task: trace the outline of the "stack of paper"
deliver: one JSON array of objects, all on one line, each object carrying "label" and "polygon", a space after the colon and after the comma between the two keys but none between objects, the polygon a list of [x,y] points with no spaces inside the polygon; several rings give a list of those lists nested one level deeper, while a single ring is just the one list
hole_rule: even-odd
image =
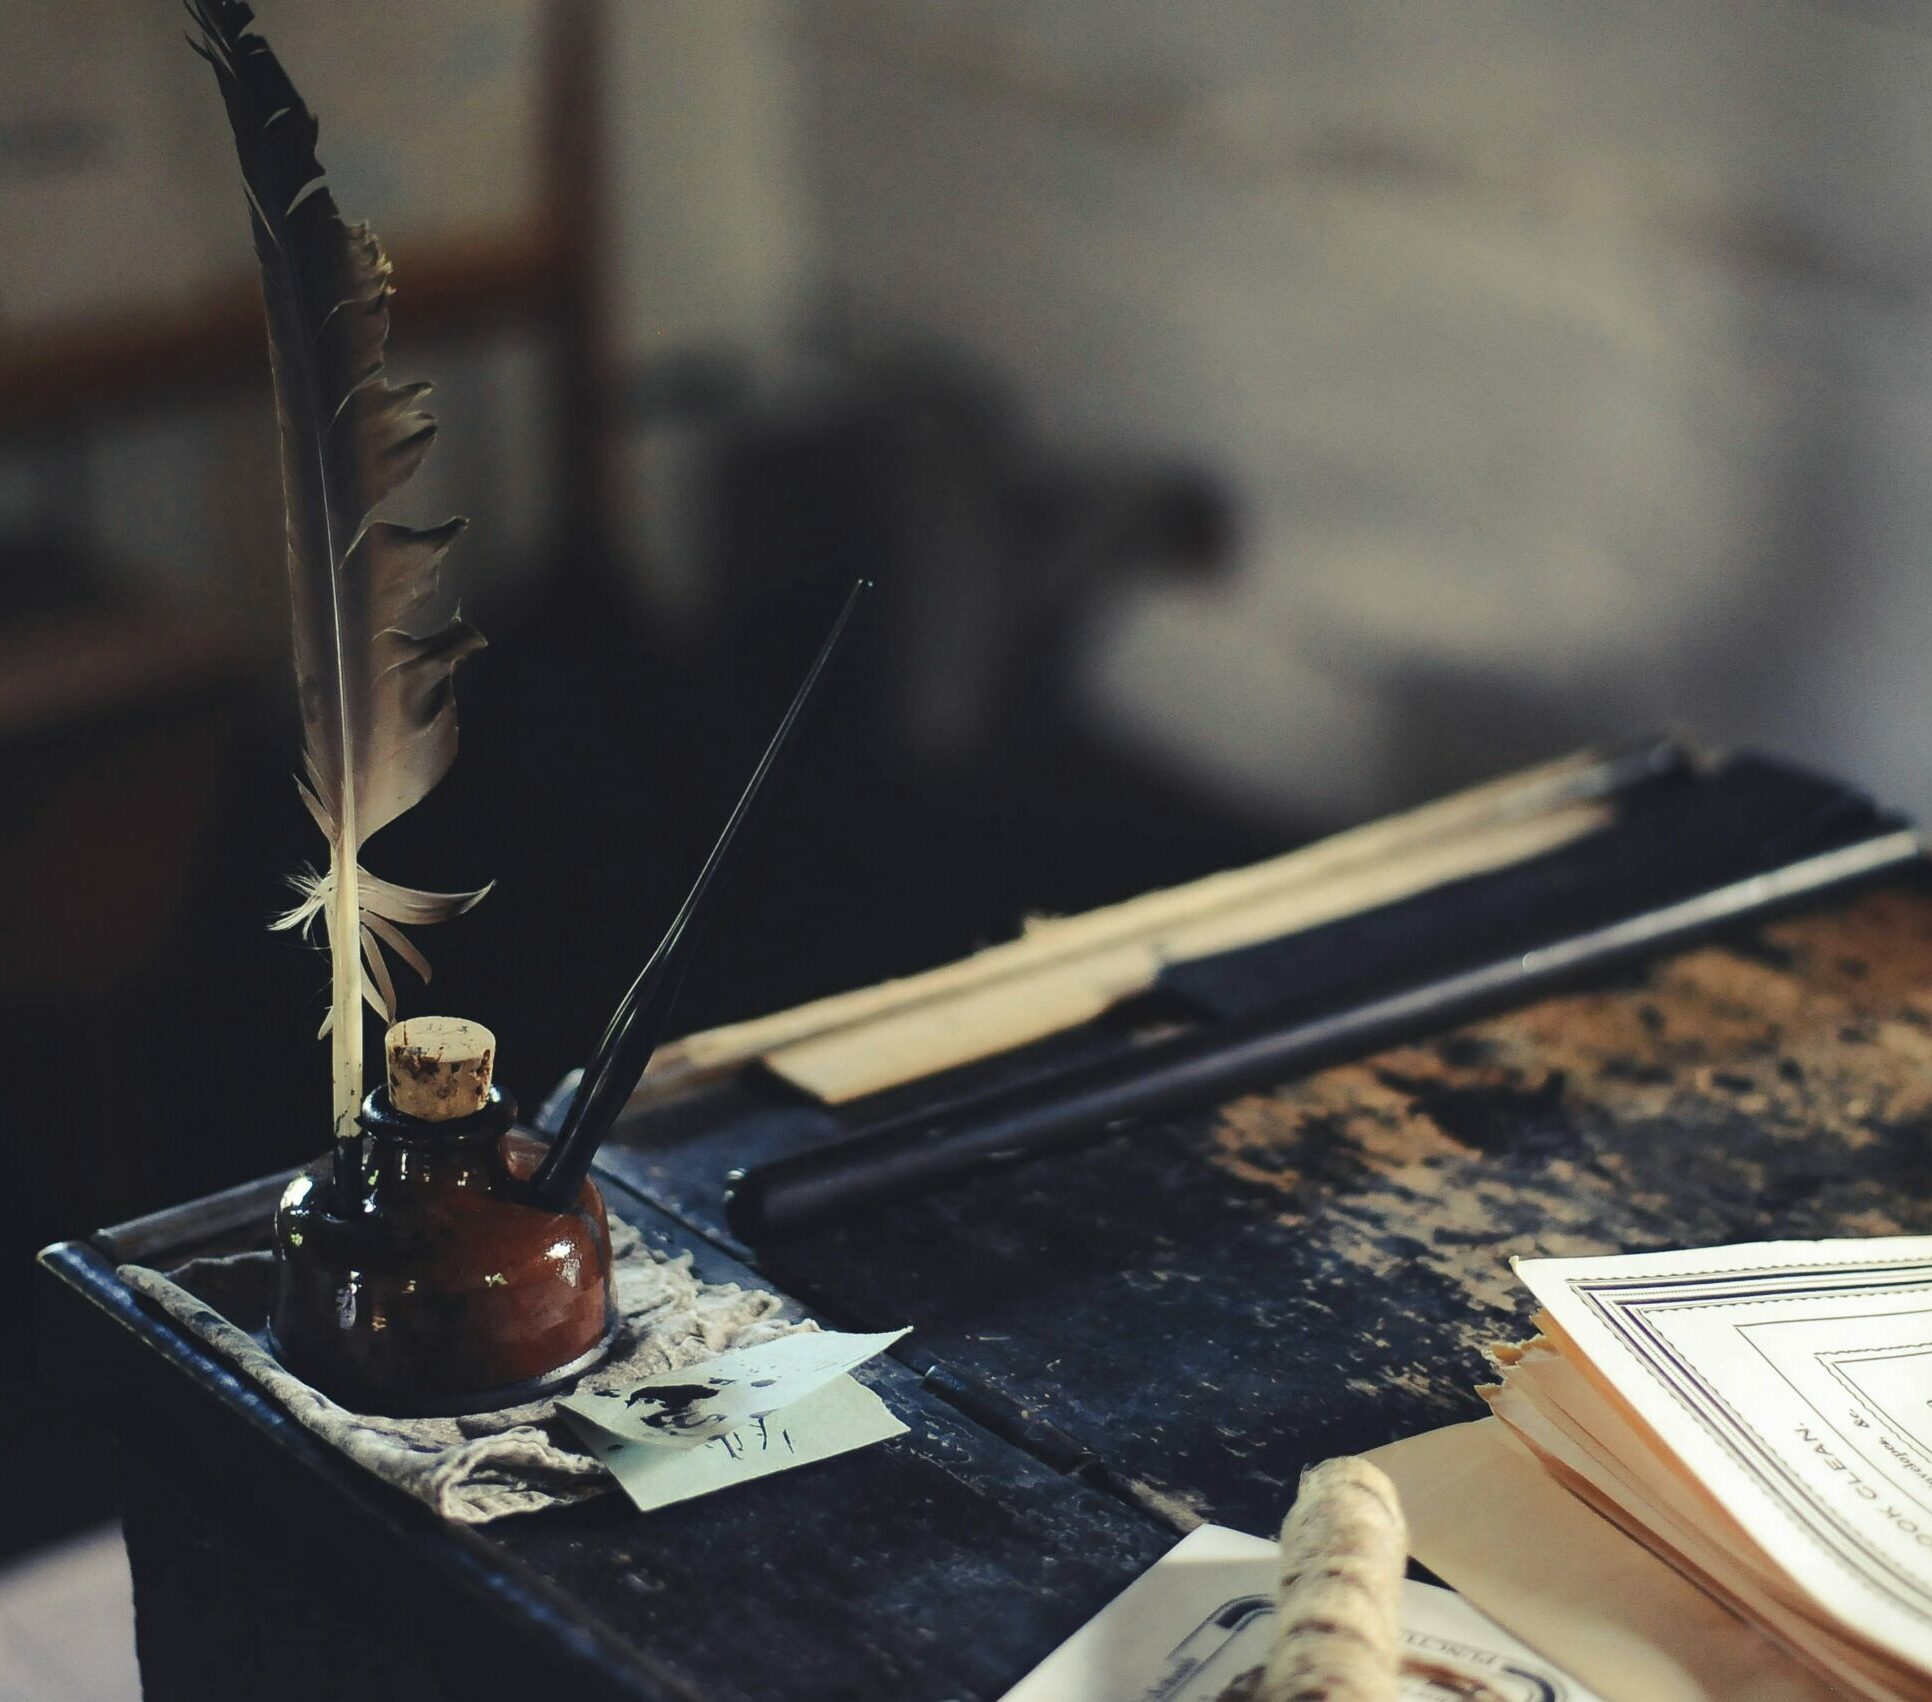
[{"label": "stack of paper", "polygon": [[[1517,1270],[1540,1304],[1537,1340],[1497,1354],[1503,1381],[1485,1392],[1495,1413],[1555,1481],[1806,1666],[1830,1694],[1893,1699],[1932,1694],[1932,1237],[1772,1243],[1682,1253],[1519,1262]],[[1484,1604],[1534,1643],[1539,1639],[1493,1596]],[[1448,1455],[1440,1450],[1428,1478],[1438,1482]]]}]

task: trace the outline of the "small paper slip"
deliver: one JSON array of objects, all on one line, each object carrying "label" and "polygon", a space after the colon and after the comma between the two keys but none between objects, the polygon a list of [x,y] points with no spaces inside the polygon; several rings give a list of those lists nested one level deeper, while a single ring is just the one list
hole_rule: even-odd
[{"label": "small paper slip", "polygon": [[610,1469],[635,1506],[647,1512],[796,1467],[820,1461],[905,1433],[908,1429],[871,1390],[845,1374],[778,1412],[757,1418],[745,1426],[689,1448],[625,1440],[572,1413],[567,1415],[589,1448]]},{"label": "small paper slip", "polygon": [[719,1439],[758,1419],[789,1407],[883,1351],[910,1331],[903,1329],[874,1335],[805,1330],[758,1346],[731,1350],[699,1364],[656,1374],[621,1392],[571,1395],[558,1404],[628,1442],[684,1450]]},{"label": "small paper slip", "polygon": [[[1268,1541],[1211,1524],[1196,1529],[1006,1695],[1004,1702],[1216,1702],[1231,1682],[1265,1662],[1272,1640],[1278,1548]],[[1596,1698],[1449,1591],[1408,1580],[1403,1587],[1403,1670],[1398,1694],[1404,1702],[1598,1702]]]},{"label": "small paper slip", "polygon": [[785,1470],[830,1458],[906,1432],[908,1427],[850,1372],[907,1333],[902,1330],[873,1335],[803,1332],[645,1379],[626,1392],[573,1395],[558,1403],[563,1414],[640,1510],[649,1511]]}]

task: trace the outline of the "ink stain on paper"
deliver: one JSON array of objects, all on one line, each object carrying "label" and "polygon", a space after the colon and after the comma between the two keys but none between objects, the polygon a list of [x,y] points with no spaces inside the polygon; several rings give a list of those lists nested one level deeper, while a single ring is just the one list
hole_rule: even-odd
[{"label": "ink stain on paper", "polygon": [[635,1390],[625,1398],[628,1407],[648,1403],[664,1408],[664,1416],[683,1411],[695,1404],[714,1396],[721,1388],[730,1386],[729,1380],[717,1383],[708,1382],[688,1384],[658,1384]]}]

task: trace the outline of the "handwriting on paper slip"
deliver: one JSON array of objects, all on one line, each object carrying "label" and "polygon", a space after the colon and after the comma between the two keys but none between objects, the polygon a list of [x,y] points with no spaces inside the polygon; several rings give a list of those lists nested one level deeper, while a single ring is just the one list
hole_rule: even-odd
[{"label": "handwriting on paper slip", "polygon": [[570,1395],[559,1403],[563,1409],[628,1442],[671,1450],[686,1450],[709,1444],[796,1404],[886,1349],[909,1332],[903,1329],[875,1334],[804,1331],[752,1347],[731,1350],[699,1364],[651,1375],[627,1389],[609,1393]]},{"label": "handwriting on paper slip", "polygon": [[847,1374],[835,1374],[798,1400],[693,1446],[665,1446],[659,1441],[638,1441],[614,1434],[582,1415],[577,1402],[564,1403],[565,1417],[641,1511],[648,1512],[782,1471],[821,1461],[905,1433],[908,1429],[874,1392]]}]

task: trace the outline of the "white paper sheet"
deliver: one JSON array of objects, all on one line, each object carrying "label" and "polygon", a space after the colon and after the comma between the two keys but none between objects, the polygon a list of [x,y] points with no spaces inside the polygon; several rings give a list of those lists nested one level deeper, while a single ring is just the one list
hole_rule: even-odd
[{"label": "white paper sheet", "polygon": [[590,1449],[613,1472],[626,1494],[641,1511],[650,1511],[799,1466],[811,1464],[907,1432],[907,1428],[872,1391],[848,1375],[837,1375],[781,1410],[752,1419],[743,1426],[687,1447],[626,1439],[605,1430],[566,1404],[566,1417]]},{"label": "white paper sheet", "polygon": [[[1230,1681],[1264,1661],[1273,1635],[1276,1544],[1211,1524],[1195,1530],[1007,1694],[1004,1702],[1215,1702]],[[1450,1592],[1409,1580],[1403,1587],[1404,1669],[1400,1693],[1403,1702],[1597,1702],[1596,1698]]]},{"label": "white paper sheet", "polygon": [[574,1394],[558,1405],[623,1440],[641,1445],[683,1451],[723,1438],[760,1419],[789,1408],[881,1352],[909,1332],[905,1329],[875,1334],[803,1331],[761,1345],[728,1351],[702,1363],[650,1376],[618,1393]]},{"label": "white paper sheet", "polygon": [[1840,1622],[1902,1661],[1932,1673],[1932,1237],[1791,1242],[1601,1259],[1521,1261],[1516,1268],[1554,1322],[1682,1468],[1696,1478],[1778,1566]]}]

